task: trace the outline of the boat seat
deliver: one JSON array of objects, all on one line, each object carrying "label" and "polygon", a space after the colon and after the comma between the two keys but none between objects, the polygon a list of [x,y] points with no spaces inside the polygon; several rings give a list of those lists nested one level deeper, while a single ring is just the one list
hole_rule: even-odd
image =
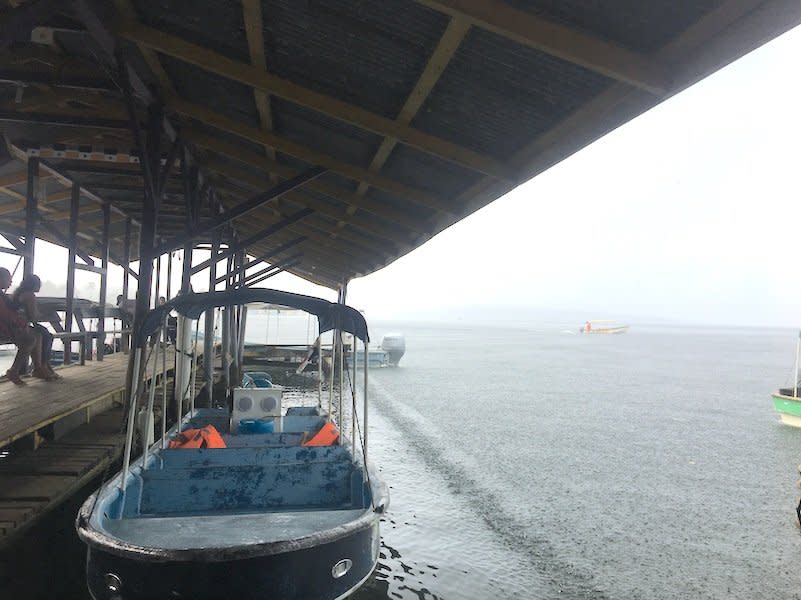
[{"label": "boat seat", "polygon": [[297,447],[301,445],[303,433],[274,433],[239,434],[235,435],[227,434],[223,436],[225,442],[228,448],[286,447]]},{"label": "boat seat", "polygon": [[342,446],[312,447],[291,446],[287,447],[252,447],[234,448],[230,447],[222,449],[212,448],[171,449],[160,451],[161,467],[166,469],[188,467],[224,466],[237,465],[254,465],[344,461],[349,462],[351,458],[349,450]]},{"label": "boat seat", "polygon": [[361,473],[351,462],[302,463],[264,466],[249,465],[173,468],[161,470],[149,470],[142,473],[142,489],[139,515],[158,515],[206,512],[252,510],[280,510],[310,508],[335,508],[352,507],[352,499],[356,491],[357,502],[362,502],[357,487],[363,485]]}]

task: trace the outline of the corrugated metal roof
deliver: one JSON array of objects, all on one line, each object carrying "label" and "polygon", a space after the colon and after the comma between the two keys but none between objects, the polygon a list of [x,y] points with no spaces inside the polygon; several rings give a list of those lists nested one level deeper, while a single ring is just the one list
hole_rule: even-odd
[{"label": "corrugated metal roof", "polygon": [[[589,1],[558,0],[269,0],[118,0],[114,3],[78,0],[54,14],[41,14],[42,36],[33,41],[23,26],[0,59],[0,126],[14,160],[0,166],[0,230],[19,236],[24,229],[25,182],[21,178],[27,156],[41,156],[42,213],[61,234],[67,230],[70,180],[83,186],[80,227],[84,242],[95,249],[100,235],[100,202],[109,201],[114,209],[112,251],[121,256],[124,219],[141,220],[144,184],[138,140],[133,132],[117,55],[128,65],[137,119],[144,128],[150,106],[162,100],[165,118],[199,169],[200,219],[208,219],[318,165],[328,172],[235,220],[223,235],[230,244],[267,231],[269,235],[247,244],[250,256],[274,253],[268,260],[298,259],[291,272],[332,287],[388,264],[455,222],[612,129],[801,21],[801,7],[796,0]],[[178,160],[168,180],[158,225],[160,244],[185,232],[187,208]],[[166,134],[160,141],[162,163],[177,148]],[[15,10],[7,9],[0,17],[13,25]],[[210,233],[195,241],[208,244]],[[45,230],[41,236],[58,242]]]}]

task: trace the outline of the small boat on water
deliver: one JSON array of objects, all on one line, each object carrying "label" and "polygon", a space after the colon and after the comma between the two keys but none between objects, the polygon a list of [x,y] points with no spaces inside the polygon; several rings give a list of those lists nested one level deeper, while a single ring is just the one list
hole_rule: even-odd
[{"label": "small boat on water", "polygon": [[381,349],[387,353],[387,361],[389,366],[398,366],[399,362],[405,353],[406,346],[405,343],[405,337],[400,333],[388,333],[383,336],[380,346]]},{"label": "small boat on water", "polygon": [[[379,520],[389,501],[387,488],[367,458],[367,370],[364,366],[364,407],[358,412],[354,391],[349,427],[331,415],[343,415],[341,394],[337,411],[332,389],[328,395],[328,410],[323,408],[322,387],[318,387],[317,406],[283,406],[283,388],[257,386],[255,372],[248,373],[248,387],[237,387],[213,403],[219,408],[195,408],[193,396],[188,410],[169,431],[162,418],[162,436],[133,459],[134,423],[139,405],[146,403],[146,416],[153,414],[155,386],[150,387],[147,402],[137,402],[144,388],[141,376],[133,378],[127,415],[127,432],[122,469],[84,502],[76,521],[77,534],[88,547],[86,572],[89,590],[96,600],[262,598],[334,600],[348,596],[365,582],[377,564],[380,543]],[[274,290],[246,289],[180,296],[148,313],[134,337],[134,373],[140,372],[150,336],[158,336],[170,311],[198,320],[205,311],[262,302],[302,309],[317,317],[319,334],[329,331],[349,332],[369,349],[367,325],[360,313],[342,304]],[[155,344],[152,360],[160,361],[161,344]],[[339,342],[332,351],[344,356],[344,345]],[[167,412],[165,392],[162,399],[162,416]],[[146,429],[154,430],[151,415]]]},{"label": "small boat on water", "polygon": [[588,320],[580,330],[581,333],[594,334],[618,334],[627,333],[629,326],[620,324],[612,320]]},{"label": "small boat on water", "polygon": [[799,369],[799,359],[801,351],[801,333],[799,333],[796,346],[796,353],[794,371],[794,380],[796,383],[794,387],[786,388],[781,388],[772,394],[774,409],[779,413],[782,423],[796,427],[801,427],[801,384],[798,377]]}]

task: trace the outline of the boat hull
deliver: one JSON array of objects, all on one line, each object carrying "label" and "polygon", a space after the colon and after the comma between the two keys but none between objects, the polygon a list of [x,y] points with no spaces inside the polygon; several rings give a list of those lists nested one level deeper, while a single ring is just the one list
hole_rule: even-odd
[{"label": "boat hull", "polygon": [[[94,600],[131,600],[161,598],[178,599],[208,599],[233,598],[249,600],[279,598],[288,600],[303,599],[333,600],[346,597],[357,589],[369,578],[377,562],[380,543],[379,520],[377,516],[373,523],[332,542],[280,553],[218,562],[214,561],[214,549],[208,549],[208,561],[153,561],[152,557],[120,556],[89,544],[87,559],[87,581]],[[346,559],[352,561],[350,568],[341,577],[334,577],[332,570],[335,564]],[[109,589],[110,573],[121,581],[118,592]]]},{"label": "boat hull", "polygon": [[795,398],[792,396],[777,392],[772,395],[773,402],[775,410],[778,412],[783,423],[792,426],[801,428],[801,398]]}]

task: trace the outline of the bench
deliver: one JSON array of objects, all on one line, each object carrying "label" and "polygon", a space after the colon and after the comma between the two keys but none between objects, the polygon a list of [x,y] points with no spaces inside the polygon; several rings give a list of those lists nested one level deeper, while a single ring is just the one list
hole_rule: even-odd
[{"label": "bench", "polygon": [[252,511],[355,508],[352,499],[362,504],[363,473],[350,462],[340,462],[300,463],[264,466],[251,465],[175,468],[145,471],[142,475],[142,491],[138,514],[142,516],[180,514],[216,511]]},{"label": "bench", "polygon": [[160,454],[160,467],[164,469],[197,467],[278,464],[320,462],[348,462],[352,459],[347,448],[340,446],[330,446],[310,447],[290,446],[286,447],[198,448],[164,449]]}]

